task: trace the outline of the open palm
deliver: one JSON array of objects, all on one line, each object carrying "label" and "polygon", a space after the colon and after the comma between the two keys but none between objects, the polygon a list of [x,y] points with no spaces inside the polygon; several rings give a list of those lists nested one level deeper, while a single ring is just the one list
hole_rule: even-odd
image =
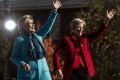
[{"label": "open palm", "polygon": [[53,5],[55,9],[55,10],[59,9],[62,5],[60,1],[56,0],[57,1],[53,1]]},{"label": "open palm", "polygon": [[116,11],[117,10],[113,9],[109,11],[107,9],[107,16],[109,20],[113,18],[113,17],[116,12]]}]

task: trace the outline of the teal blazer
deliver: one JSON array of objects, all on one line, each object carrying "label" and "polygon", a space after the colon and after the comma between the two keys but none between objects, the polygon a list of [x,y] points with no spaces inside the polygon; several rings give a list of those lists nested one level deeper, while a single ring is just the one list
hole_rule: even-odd
[{"label": "teal blazer", "polygon": [[[39,70],[37,70],[41,65],[38,63],[41,61],[37,60],[31,60],[31,58],[27,55],[29,47],[28,45],[29,43],[29,36],[26,34],[22,34],[16,38],[14,44],[11,57],[12,62],[17,66],[17,78],[18,80],[21,79],[27,80],[27,79],[31,80],[35,79],[36,80],[40,80],[39,77],[40,73],[39,75]],[[35,35],[38,40],[38,41],[42,44],[43,54],[45,58],[46,54],[45,48],[42,41],[44,37],[48,34],[48,31],[49,33],[55,21],[56,17],[58,13],[55,11],[51,11],[49,17],[47,21],[42,27],[43,28],[41,28],[36,32],[34,32]],[[31,72],[28,72],[24,71],[22,67],[21,68],[22,64],[26,64],[24,63],[30,64],[31,68]],[[49,70],[46,62],[46,59],[44,59],[44,63],[43,65],[45,66],[45,70]],[[32,73],[37,72],[38,77],[37,75],[36,77],[36,73],[34,74]]]}]

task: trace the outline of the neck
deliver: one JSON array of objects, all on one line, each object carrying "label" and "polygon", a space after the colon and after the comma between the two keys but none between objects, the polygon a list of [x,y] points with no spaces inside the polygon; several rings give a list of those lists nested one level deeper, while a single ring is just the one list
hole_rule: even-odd
[{"label": "neck", "polygon": [[82,35],[82,33],[78,34],[75,34],[77,38],[80,38]]},{"label": "neck", "polygon": [[81,34],[77,34],[73,33],[77,38],[81,38],[82,36],[82,32]]}]

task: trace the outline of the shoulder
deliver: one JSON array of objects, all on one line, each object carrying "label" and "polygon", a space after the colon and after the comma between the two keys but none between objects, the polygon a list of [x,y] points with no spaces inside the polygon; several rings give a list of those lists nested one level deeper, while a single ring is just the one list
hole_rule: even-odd
[{"label": "shoulder", "polygon": [[65,36],[63,37],[65,38],[69,38],[71,36],[67,35]]},{"label": "shoulder", "polygon": [[19,35],[21,36],[16,37],[15,42],[20,42],[24,41],[24,40],[23,36]]},{"label": "shoulder", "polygon": [[63,40],[66,40],[70,38],[70,35],[65,35],[63,38]]},{"label": "shoulder", "polygon": [[63,37],[63,41],[65,42],[69,42],[71,39],[72,35],[67,35]]}]

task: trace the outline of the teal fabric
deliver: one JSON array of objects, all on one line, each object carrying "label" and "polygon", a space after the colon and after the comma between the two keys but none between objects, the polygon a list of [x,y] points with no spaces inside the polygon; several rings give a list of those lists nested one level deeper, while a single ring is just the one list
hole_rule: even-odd
[{"label": "teal fabric", "polygon": [[31,33],[29,37],[30,49],[29,53],[30,52],[31,53],[30,57],[34,59],[38,59],[43,58],[42,45],[41,44],[35,36],[34,33]]},{"label": "teal fabric", "polygon": [[[42,53],[44,57],[43,59],[35,60],[31,59],[27,54],[29,53],[29,34],[22,34],[15,39],[17,40],[15,40],[12,52],[11,59],[13,62],[17,67],[17,80],[51,80],[51,79],[48,66],[46,60],[45,55],[46,57],[46,52],[42,41],[45,36],[46,36],[51,29],[55,21],[56,17],[58,13],[55,11],[51,11],[50,15],[47,21],[42,27],[41,29],[34,33],[35,36],[38,40],[40,44],[41,42]],[[26,63],[29,64],[31,68],[30,72],[25,72],[27,71],[23,70],[22,65]]]}]

